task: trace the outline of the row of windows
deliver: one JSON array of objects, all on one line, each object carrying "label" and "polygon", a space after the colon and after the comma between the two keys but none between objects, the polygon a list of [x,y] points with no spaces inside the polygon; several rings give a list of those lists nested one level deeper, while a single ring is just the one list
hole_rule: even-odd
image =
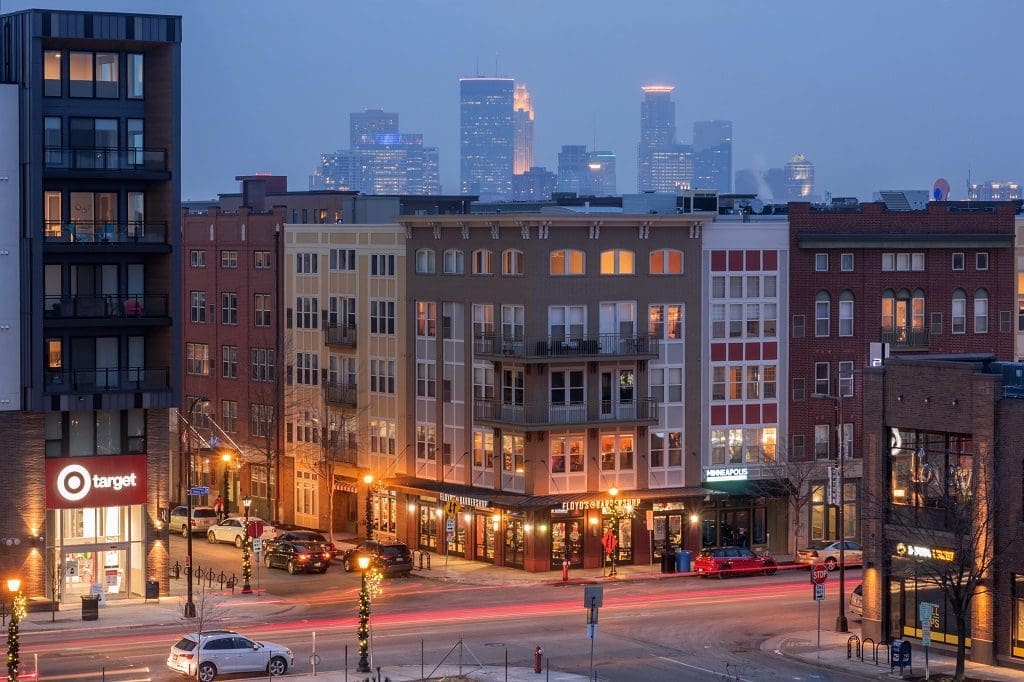
[{"label": "row of windows", "polygon": [[[225,400],[221,401],[219,418],[214,412],[209,401],[203,401],[194,396],[186,396],[186,404],[195,404],[191,423],[197,429],[207,429],[212,428],[211,420],[216,420],[218,426],[226,432],[231,433],[238,433],[238,401]],[[250,403],[249,410],[250,436],[257,437],[268,437],[272,434],[273,422],[273,406],[268,404]]]},{"label": "row of windows", "polygon": [[[186,342],[186,374],[200,376],[210,376],[212,368],[212,360],[208,344],[202,343]],[[261,348],[250,348],[250,378],[255,381],[273,381],[275,376],[275,362],[273,349]],[[234,379],[238,377],[238,347],[233,345],[221,345],[221,378]]]},{"label": "row of windows", "polygon": [[[846,459],[853,457],[854,430],[854,423],[843,423],[841,430],[837,430],[835,424],[818,424],[814,426],[814,458],[820,460],[832,459],[832,455],[834,451],[839,433],[842,433],[842,449]],[[801,434],[793,434],[792,439],[791,453],[793,460],[807,456],[806,449],[805,436]]]},{"label": "row of windows", "polygon": [[711,464],[727,464],[769,462],[776,462],[777,450],[777,427],[736,427],[724,429],[711,429]]},{"label": "row of windows", "polygon": [[[226,269],[234,269],[238,267],[238,250],[220,250],[220,267]],[[270,269],[271,265],[270,251],[266,250],[258,250],[253,252],[253,265],[254,269]],[[190,266],[194,268],[202,268],[206,267],[206,254],[205,250],[197,249],[190,249]]]},{"label": "row of windows", "polygon": [[[881,303],[881,328],[885,331],[912,330],[925,330],[925,294],[920,288],[911,292],[904,289],[899,291],[888,290],[883,293]],[[815,337],[828,337],[831,333],[832,300],[829,292],[821,291],[815,295],[814,330]],[[842,291],[838,301],[838,336],[851,338],[854,334],[854,299],[852,291]],[[965,334],[967,330],[967,293],[962,289],[955,289],[952,296],[950,312],[951,320],[951,334]],[[987,290],[980,288],[974,291],[973,304],[973,333],[987,333],[989,329],[989,296]],[[931,334],[942,333],[942,313],[932,313],[930,329]],[[803,316],[794,316],[794,337],[798,338],[804,335]],[[1004,327],[1013,323],[1008,319]]]},{"label": "row of windows", "polygon": [[777,303],[734,303],[730,304],[711,304],[711,335],[713,339],[738,338],[758,339],[763,338],[775,338],[777,334]]},{"label": "row of windows", "polygon": [[[568,340],[585,338],[587,334],[587,306],[581,305],[548,306],[548,333],[550,338]],[[683,339],[684,306],[680,304],[650,304],[648,308],[648,322],[647,333],[654,338],[673,341]],[[599,313],[602,320],[617,331],[620,338],[629,338],[637,331],[636,303],[631,301],[599,303]],[[522,341],[525,328],[525,306],[513,304],[500,305],[502,339]],[[495,334],[495,306],[491,304],[473,304],[473,338],[483,338]],[[417,335],[422,336],[434,336],[436,332],[436,304],[428,302],[418,302],[416,307],[417,323]]]},{"label": "row of windows", "polygon": [[[583,251],[571,249],[564,249],[549,252],[549,275],[586,275],[586,257]],[[636,275],[635,252],[624,249],[612,249],[601,252],[599,272],[603,275]],[[683,252],[676,250],[665,249],[653,251],[649,254],[648,275],[672,275],[683,274]],[[495,275],[494,251],[486,249],[478,249],[471,252],[471,272],[475,275]],[[501,275],[520,276],[524,274],[524,253],[517,249],[507,249],[501,252]],[[442,274],[465,275],[464,252],[457,249],[447,249],[442,254]],[[418,249],[415,255],[415,270],[417,274],[433,274],[437,273],[436,254],[433,249]]]},{"label": "row of windows", "polygon": [[[911,252],[905,253],[887,252],[881,254],[881,271],[925,271],[925,252]],[[839,271],[844,272],[854,272],[854,253],[841,253],[839,257]],[[828,272],[830,267],[829,253],[815,253],[815,272]],[[951,255],[951,270],[956,271],[965,271],[966,254],[962,252],[956,252]],[[975,271],[985,271],[989,269],[989,254],[985,252],[975,252]]]},{"label": "row of windows", "polygon": [[60,97],[64,95],[64,84],[68,82],[67,95],[76,98],[101,98],[116,99],[121,97],[120,82],[126,82],[125,98],[141,100],[144,96],[144,55],[136,53],[97,52],[45,50],[43,57],[44,97]]},{"label": "row of windows", "polygon": [[[267,328],[271,326],[271,294],[258,293],[253,295],[253,323],[255,327]],[[236,292],[222,292],[220,304],[220,323],[226,325],[238,325],[238,297]],[[190,322],[204,325],[207,321],[206,291],[190,291]],[[213,305],[211,304],[209,310],[212,317],[214,310]]]},{"label": "row of windows", "polygon": [[777,398],[777,365],[746,365],[712,366],[711,400],[715,401],[730,400],[769,400]]},{"label": "row of windows", "polygon": [[733,298],[775,298],[777,294],[777,277],[773,275],[738,275],[734,276],[712,276],[711,281],[711,295],[712,299]]}]

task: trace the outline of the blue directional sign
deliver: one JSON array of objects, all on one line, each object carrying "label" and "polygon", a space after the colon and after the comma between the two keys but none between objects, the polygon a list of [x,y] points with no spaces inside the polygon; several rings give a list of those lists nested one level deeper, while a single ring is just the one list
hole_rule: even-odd
[{"label": "blue directional sign", "polygon": [[211,435],[208,442],[209,442],[209,446],[212,448],[217,446],[220,442],[219,438],[215,435]]},{"label": "blue directional sign", "polygon": [[207,486],[200,487],[193,487],[189,489],[189,496],[197,496],[206,495],[210,492],[210,488]]}]

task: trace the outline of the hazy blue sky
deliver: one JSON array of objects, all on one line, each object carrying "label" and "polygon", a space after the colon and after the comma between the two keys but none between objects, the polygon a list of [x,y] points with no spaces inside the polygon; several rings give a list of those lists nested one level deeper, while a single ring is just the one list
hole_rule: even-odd
[{"label": "hazy blue sky", "polygon": [[963,197],[969,167],[975,180],[1021,179],[1022,99],[1017,52],[1024,2],[1013,0],[960,1],[862,0],[851,2],[628,0],[274,0],[0,0],[0,11],[45,8],[177,13],[183,16],[183,197],[197,200],[236,190],[235,175],[260,171],[289,175],[291,189],[305,189],[319,153],[347,146],[349,112],[375,106],[399,112],[402,131],[423,133],[426,144],[439,147],[443,191],[458,190],[458,77],[476,73],[512,76],[530,87],[536,112],[535,162],[554,170],[560,145],[594,143],[619,155],[619,192],[634,192],[641,84],[652,82],[674,83],[680,141],[691,142],[693,120],[724,118],[734,120],[734,169],[779,167],[795,153],[802,152],[816,164],[818,191],[869,198],[875,189],[929,188],[939,175],[950,180],[953,198]]}]

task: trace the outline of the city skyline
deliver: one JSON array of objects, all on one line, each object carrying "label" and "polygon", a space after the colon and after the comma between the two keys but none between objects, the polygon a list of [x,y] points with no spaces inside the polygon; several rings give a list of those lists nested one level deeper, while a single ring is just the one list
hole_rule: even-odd
[{"label": "city skyline", "polygon": [[[674,84],[679,135],[685,144],[694,121],[732,120],[736,131],[732,169],[768,170],[802,152],[816,163],[816,192],[869,199],[875,190],[929,188],[937,176],[949,179],[952,199],[965,197],[967,181],[1018,180],[1022,175],[1017,152],[1024,138],[1013,118],[1015,94],[999,106],[977,106],[993,93],[1005,91],[1000,70],[978,69],[979,64],[1000,62],[1012,37],[1013,16],[1024,17],[1024,9],[1008,2],[987,4],[985,12],[966,12],[951,3],[860,3],[836,13],[808,13],[803,3],[666,8],[656,3],[637,15],[659,17],[647,23],[622,21],[624,11],[619,3],[591,2],[584,14],[574,2],[551,7],[538,2],[485,10],[461,1],[399,3],[402,21],[389,22],[384,32],[357,30],[347,37],[345,70],[305,46],[327,45],[339,25],[375,26],[380,7],[305,3],[285,15],[268,2],[182,5],[168,0],[51,1],[5,0],[5,13],[35,6],[89,10],[181,13],[183,19],[182,92],[183,199],[205,199],[233,189],[235,175],[262,172],[287,175],[301,184],[323,151],[345,146],[347,113],[377,107],[401,113],[408,129],[418,131],[439,150],[442,192],[458,192],[458,78],[499,73],[529,85],[535,112],[535,165],[554,169],[559,148],[572,143],[615,152],[619,161],[619,191],[634,189],[641,85],[658,82]],[[686,42],[672,38],[682,20],[688,25],[728,26],[730,30],[689,32]],[[403,49],[380,50],[380,38]],[[287,96],[266,97],[282,87]]]}]

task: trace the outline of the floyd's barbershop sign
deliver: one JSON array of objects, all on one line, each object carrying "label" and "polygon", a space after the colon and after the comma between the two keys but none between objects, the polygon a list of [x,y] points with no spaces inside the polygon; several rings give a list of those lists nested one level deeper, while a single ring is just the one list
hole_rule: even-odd
[{"label": "floyd's barbershop sign", "polygon": [[147,463],[145,455],[125,455],[121,456],[102,456],[63,458],[48,458],[45,462],[46,496],[45,502],[48,509],[117,506],[146,503],[147,499]]},{"label": "floyd's barbershop sign", "polygon": [[639,498],[632,499],[614,498],[615,499],[572,501],[563,501],[561,506],[563,510],[577,510],[600,509],[610,508],[614,503],[624,507],[637,507],[642,503]]}]

